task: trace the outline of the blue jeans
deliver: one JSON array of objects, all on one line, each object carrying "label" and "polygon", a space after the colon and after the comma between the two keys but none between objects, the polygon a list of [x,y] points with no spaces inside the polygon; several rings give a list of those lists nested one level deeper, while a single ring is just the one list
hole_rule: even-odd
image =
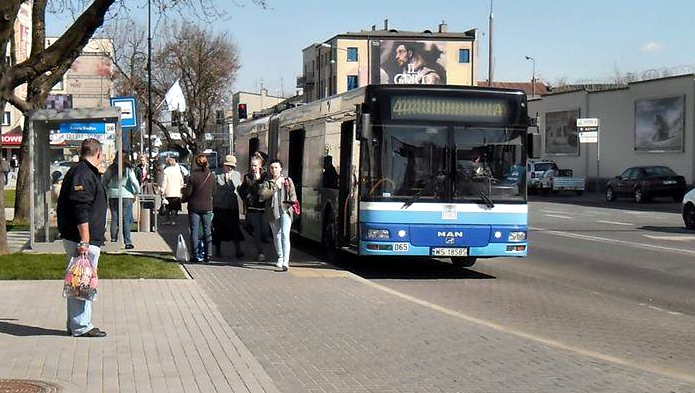
[{"label": "blue jeans", "polygon": [[190,236],[191,248],[190,247],[191,258],[194,259],[199,242],[199,229],[201,222],[203,227],[205,247],[206,253],[209,257],[212,253],[212,222],[213,214],[209,210],[208,212],[189,212],[189,227],[191,232]]},{"label": "blue jeans", "polygon": [[[124,241],[126,245],[132,244],[131,235],[131,230],[133,222],[133,204],[134,200],[130,198],[122,198],[124,219],[123,233]],[[118,214],[118,198],[109,198],[109,207],[111,215],[110,231],[111,235],[111,240],[114,242],[118,241],[118,230],[120,221]]]},{"label": "blue jeans", "polygon": [[[67,320],[66,324],[74,337],[85,333],[94,328],[91,322],[92,310],[92,302],[74,298],[67,298]],[[71,258],[75,255],[78,243],[64,239],[63,244],[65,250],[68,257],[68,265]],[[93,263],[95,270],[97,267],[101,249],[97,246],[89,245],[89,252],[93,258]]]},{"label": "blue jeans", "polygon": [[291,248],[290,241],[290,232],[292,220],[289,214],[285,212],[279,219],[269,222],[273,235],[276,252],[278,256],[278,264],[287,267],[289,266],[290,249]]}]

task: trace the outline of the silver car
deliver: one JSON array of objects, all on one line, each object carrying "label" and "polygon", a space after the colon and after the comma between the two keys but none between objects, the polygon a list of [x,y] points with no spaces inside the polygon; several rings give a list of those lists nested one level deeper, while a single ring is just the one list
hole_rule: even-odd
[{"label": "silver car", "polygon": [[70,168],[77,163],[73,161],[61,161],[59,162],[55,162],[51,163],[50,168],[51,178],[53,182],[55,182],[63,178]]}]

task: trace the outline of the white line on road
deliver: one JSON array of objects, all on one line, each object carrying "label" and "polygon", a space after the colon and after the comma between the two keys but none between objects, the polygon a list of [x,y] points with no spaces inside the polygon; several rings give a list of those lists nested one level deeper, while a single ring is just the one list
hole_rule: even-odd
[{"label": "white line on road", "polygon": [[633,242],[587,235],[551,230],[547,230],[537,227],[528,227],[532,230],[554,235],[585,240],[601,242],[611,244],[616,244],[651,250],[663,251],[689,255],[695,255],[695,250],[684,249],[637,243]]},{"label": "white line on road", "polygon": [[616,225],[633,226],[636,224],[629,223],[619,222],[600,220],[596,221],[599,223],[611,224]]},{"label": "white line on road", "polygon": [[695,375],[670,370],[659,367],[652,366],[648,366],[625,359],[594,351],[582,348],[556,340],[545,338],[529,333],[524,332],[490,321],[471,316],[406,294],[376,283],[352,273],[351,272],[350,277],[355,280],[382,291],[430,309],[473,323],[491,328],[495,330],[538,342],[546,345],[597,359],[643,370],[664,376],[681,380],[690,383],[695,383]]},{"label": "white line on road", "polygon": [[547,213],[555,214],[560,213],[565,213],[567,212],[563,210],[557,211],[558,210],[553,210],[539,209],[540,212]]},{"label": "white line on road", "polygon": [[652,239],[659,240],[685,241],[691,241],[695,240],[695,236],[691,235],[649,235],[645,234],[644,236]]},{"label": "white line on road", "polygon": [[563,215],[551,214],[544,214],[545,216],[550,217],[560,218],[567,219],[572,219],[573,217]]}]

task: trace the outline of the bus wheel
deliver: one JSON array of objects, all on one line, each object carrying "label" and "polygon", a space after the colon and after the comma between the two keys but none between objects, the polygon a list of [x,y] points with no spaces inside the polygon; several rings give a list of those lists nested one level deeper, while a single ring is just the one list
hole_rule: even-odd
[{"label": "bus wheel", "polygon": [[322,240],[325,255],[327,262],[333,264],[339,262],[339,254],[337,234],[337,225],[335,220],[332,215],[328,215],[324,221],[324,226]]},{"label": "bus wheel", "polygon": [[476,257],[451,257],[451,260],[454,265],[454,266],[464,268],[471,267],[475,264],[476,260]]}]

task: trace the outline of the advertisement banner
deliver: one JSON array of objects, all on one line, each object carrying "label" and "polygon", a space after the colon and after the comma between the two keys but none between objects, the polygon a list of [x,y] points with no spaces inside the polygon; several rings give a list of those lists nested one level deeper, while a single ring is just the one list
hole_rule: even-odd
[{"label": "advertisement banner", "polygon": [[567,155],[579,155],[579,141],[576,124],[579,117],[579,109],[569,110],[546,113],[545,122],[545,132],[546,130],[545,147],[546,153],[550,154]]},{"label": "advertisement banner", "polygon": [[379,83],[384,84],[447,84],[447,75],[444,61],[445,55],[445,42],[425,41],[387,40],[380,40],[379,51],[380,70]]},{"label": "advertisement banner", "polygon": [[684,144],[685,112],[685,100],[683,96],[663,98],[639,100],[635,102],[635,150],[642,151],[683,151]]}]

